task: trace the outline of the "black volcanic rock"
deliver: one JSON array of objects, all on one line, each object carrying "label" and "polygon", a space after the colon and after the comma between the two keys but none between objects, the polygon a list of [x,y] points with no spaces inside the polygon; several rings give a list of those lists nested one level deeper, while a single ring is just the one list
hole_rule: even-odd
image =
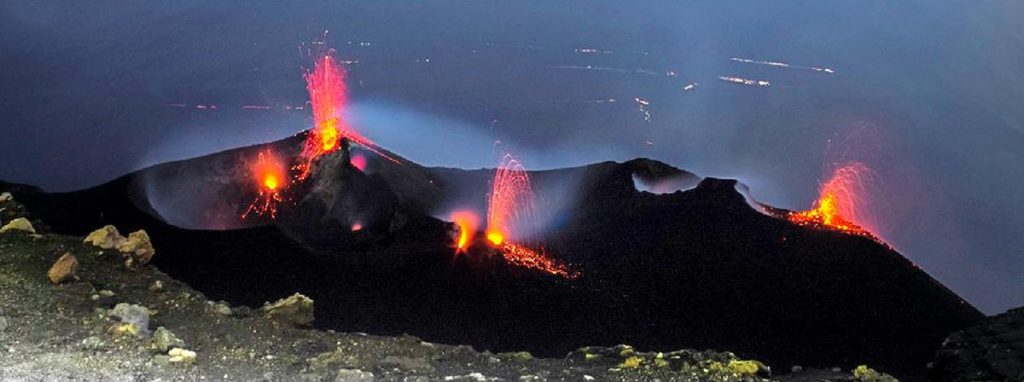
[{"label": "black volcanic rock", "polygon": [[935,361],[931,365],[931,379],[938,382],[995,381],[1024,381],[1024,308],[1017,308],[989,318],[979,324],[950,335],[938,350]]},{"label": "black volcanic rock", "polygon": [[[543,356],[561,355],[580,346],[629,343],[640,349],[666,350],[684,347],[728,349],[784,369],[792,365],[851,368],[864,363],[899,376],[921,376],[945,335],[980,321],[983,315],[889,247],[868,238],[798,226],[758,211],[737,181],[700,177],[653,160],[640,159],[622,163],[607,162],[576,168],[530,172],[541,230],[534,234],[550,254],[583,274],[575,281],[510,265],[478,236],[466,254],[455,254],[453,225],[435,218],[460,207],[486,213],[486,197],[493,171],[426,168],[389,153],[397,162],[363,151],[369,160],[365,173],[349,165],[345,150],[322,158],[311,179],[292,188],[277,220],[225,221],[252,199],[255,191],[245,172],[244,161],[267,147],[285,156],[302,143],[300,137],[147,168],[98,187],[71,193],[48,194],[25,188],[12,188],[16,198],[57,232],[81,235],[108,223],[125,230],[146,229],[158,250],[153,264],[215,299],[253,306],[298,292],[317,300],[316,325],[332,329],[388,334],[410,333],[432,341],[469,344],[494,351],[527,350]],[[177,184],[183,179],[215,196],[193,190],[181,191],[187,196],[163,194],[159,208],[154,205],[153,188],[162,184]],[[188,230],[168,224],[160,211],[198,210],[180,215],[199,228],[240,227],[223,231]],[[362,231],[350,229],[356,220],[366,224]],[[202,208],[187,205],[192,197]]]}]

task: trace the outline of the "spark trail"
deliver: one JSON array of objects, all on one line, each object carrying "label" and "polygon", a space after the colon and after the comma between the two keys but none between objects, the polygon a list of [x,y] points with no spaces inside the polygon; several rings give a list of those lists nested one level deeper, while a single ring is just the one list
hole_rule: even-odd
[{"label": "spark trail", "polygon": [[307,71],[304,76],[310,98],[314,126],[310,131],[301,155],[302,160],[296,168],[299,173],[297,179],[302,180],[308,178],[313,162],[321,156],[335,151],[340,147],[342,139],[346,139],[353,144],[357,144],[382,157],[396,163],[401,162],[382,152],[376,144],[347,125],[341,115],[347,104],[347,87],[345,82],[346,74],[343,66],[338,63],[331,53],[325,53],[316,60],[312,71]]},{"label": "spark trail", "polygon": [[522,240],[527,230],[518,230],[523,227],[532,228],[535,223],[533,219],[535,210],[532,189],[528,175],[520,163],[510,155],[505,155],[495,172],[488,207],[486,237],[502,254],[506,261],[511,264],[571,279],[578,277],[578,273],[571,270],[564,265],[546,255],[542,249],[538,250],[513,242],[513,240]]},{"label": "spark trail", "polygon": [[258,193],[255,199],[241,215],[243,221],[253,214],[260,216],[269,215],[270,219],[276,218],[277,204],[283,201],[281,193],[288,185],[288,179],[286,175],[286,167],[270,149],[258,153],[257,160],[250,167],[252,178],[258,189]]},{"label": "spark trail", "polygon": [[874,176],[872,170],[862,163],[858,162],[852,162],[835,170],[828,181],[820,186],[819,197],[810,210],[790,213],[788,219],[795,224],[829,229],[879,240],[867,227],[873,226],[875,217],[870,205],[870,193],[869,186]]}]

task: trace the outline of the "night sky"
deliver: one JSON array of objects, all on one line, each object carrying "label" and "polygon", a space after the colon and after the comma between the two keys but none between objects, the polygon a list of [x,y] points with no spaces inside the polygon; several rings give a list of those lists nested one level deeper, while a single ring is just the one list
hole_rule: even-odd
[{"label": "night sky", "polygon": [[[783,208],[807,209],[834,163],[857,160],[873,168],[870,202],[880,236],[921,267],[988,314],[1024,305],[1024,215],[1019,210],[1024,191],[1024,32],[1024,3],[1008,1],[957,2],[810,1],[677,4],[673,2],[594,2],[368,1],[294,5],[254,6],[239,2],[178,2],[171,4],[0,2],[0,179],[38,185],[54,192],[93,186],[147,165],[278,139],[310,127],[309,111],[287,110],[308,100],[301,74],[311,62],[299,50],[328,31],[327,45],[348,61],[351,105],[348,117],[355,127],[385,147],[423,164],[474,168],[495,165],[495,151],[515,151],[528,168],[547,168],[648,156],[706,176],[733,177],[747,184],[758,201]],[[769,81],[770,87],[744,86],[721,81],[719,75]],[[732,57],[789,63],[789,68],[732,61]],[[834,75],[808,68],[834,68]]]}]

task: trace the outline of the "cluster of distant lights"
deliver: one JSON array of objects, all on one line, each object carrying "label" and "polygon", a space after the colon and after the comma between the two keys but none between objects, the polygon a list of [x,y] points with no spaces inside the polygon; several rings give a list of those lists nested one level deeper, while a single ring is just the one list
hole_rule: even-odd
[{"label": "cluster of distant lights", "polygon": [[[652,76],[662,76],[672,78],[678,77],[678,73],[673,70],[657,71],[640,68],[629,69],[605,66],[585,65],[557,65],[551,67],[556,69],[597,71],[624,74],[636,74]],[[780,61],[761,60],[739,57],[732,57],[728,60],[743,64],[758,65],[784,69],[813,71],[831,75],[836,73],[834,69],[827,67],[798,65]],[[309,107],[309,103],[302,105],[247,104],[236,107],[246,111],[306,111]],[[756,79],[733,75],[721,75],[716,78],[722,82],[752,87],[767,88],[773,86],[772,82],[762,79]],[[633,99],[640,116],[645,123],[653,122],[652,102],[648,98],[636,96]],[[205,111],[217,111],[222,108],[215,104],[200,104],[170,103],[167,107]],[[617,54],[613,50],[590,46],[572,48],[572,52],[581,55],[608,55]],[[488,47],[536,50],[551,50],[551,48],[531,44],[519,45],[488,42],[483,45]],[[614,97],[575,101],[598,104],[612,104],[619,100]],[[683,92],[688,93],[696,91],[699,85],[697,82],[683,82],[680,86]],[[374,45],[368,41],[348,41],[347,45],[355,47],[368,48]],[[352,65],[359,64],[360,60],[336,60],[343,65]],[[418,63],[432,63],[431,57],[414,59]],[[649,138],[642,142],[649,146],[655,145]],[[324,41],[318,41],[312,44],[323,47]],[[649,55],[648,51],[641,51],[641,55]],[[471,51],[477,53],[477,48]]]}]

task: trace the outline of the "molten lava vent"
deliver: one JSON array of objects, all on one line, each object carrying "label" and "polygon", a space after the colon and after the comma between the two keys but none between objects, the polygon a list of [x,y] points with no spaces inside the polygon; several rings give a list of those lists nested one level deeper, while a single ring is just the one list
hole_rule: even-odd
[{"label": "molten lava vent", "polygon": [[273,152],[268,149],[258,153],[257,160],[250,167],[252,178],[258,191],[257,196],[240,217],[244,220],[253,214],[275,218],[277,213],[277,203],[283,202],[282,192],[288,185],[288,179],[286,173],[286,167]]},{"label": "molten lava vent", "polygon": [[342,117],[342,113],[347,103],[346,72],[329,51],[316,60],[312,71],[308,71],[304,76],[310,98],[314,125],[309,134],[301,156],[303,160],[294,168],[298,171],[297,180],[309,178],[311,163],[321,156],[338,149],[342,138],[347,139],[386,159],[399,164],[398,160],[382,152],[376,144],[347,125]]}]

